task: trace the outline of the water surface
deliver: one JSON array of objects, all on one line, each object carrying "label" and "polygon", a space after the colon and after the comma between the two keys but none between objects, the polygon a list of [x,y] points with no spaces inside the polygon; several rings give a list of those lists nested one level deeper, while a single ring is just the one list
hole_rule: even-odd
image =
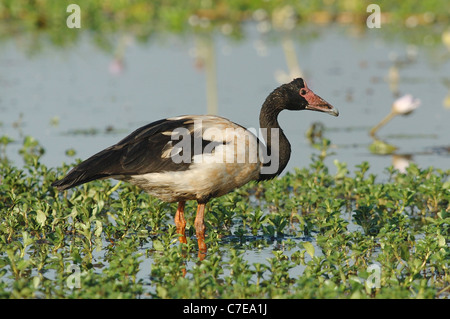
[{"label": "water surface", "polygon": [[280,122],[292,145],[292,158],[286,170],[309,165],[311,153],[317,152],[304,135],[313,122],[321,122],[324,126],[323,136],[331,140],[333,154],[326,160],[333,171],[333,159],[348,163],[350,169],[365,160],[370,163],[372,172],[379,173],[393,163],[393,156],[373,155],[367,148],[373,142],[367,131],[389,112],[392,103],[397,97],[408,93],[422,100],[421,107],[408,116],[395,118],[378,132],[379,138],[398,147],[396,155],[404,155],[423,167],[449,168],[450,109],[444,105],[450,89],[448,85],[450,70],[449,51],[440,43],[413,45],[404,39],[397,41],[387,38],[383,28],[358,32],[349,27],[335,25],[315,28],[314,38],[301,30],[284,35],[259,32],[256,24],[247,24],[245,38],[239,41],[227,38],[221,34],[176,36],[164,35],[146,43],[139,43],[130,35],[117,38],[117,43],[125,43],[122,67],[115,59],[113,54],[101,50],[87,34],[71,47],[63,48],[44,45],[40,52],[25,53],[23,38],[5,40],[0,43],[0,105],[1,119],[0,134],[9,136],[17,142],[8,149],[8,157],[20,166],[22,162],[17,152],[25,135],[33,135],[47,150],[41,161],[51,167],[74,162],[74,158],[66,156],[66,149],[76,150],[75,158],[85,158],[100,150],[113,144],[138,127],[159,119],[184,114],[201,114],[213,112],[248,127],[257,128],[260,107],[266,97],[274,88],[298,74],[292,68],[292,56],[298,64],[302,75],[314,91],[339,109],[341,115],[337,118],[314,112],[281,112]]}]

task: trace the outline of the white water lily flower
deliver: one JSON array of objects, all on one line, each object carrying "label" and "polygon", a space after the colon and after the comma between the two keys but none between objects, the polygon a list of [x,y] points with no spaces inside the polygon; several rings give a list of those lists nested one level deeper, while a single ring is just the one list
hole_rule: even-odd
[{"label": "white water lily flower", "polygon": [[413,96],[409,94],[408,94],[399,98],[394,102],[392,106],[392,110],[395,114],[404,115],[410,114],[411,112],[420,106],[421,102],[419,99],[411,97]]},{"label": "white water lily flower", "polygon": [[411,113],[411,112],[419,107],[421,103],[420,99],[414,98],[409,93],[397,99],[392,105],[390,113],[375,126],[370,130],[370,134],[373,138],[376,132],[383,126],[393,118],[398,115],[407,115]]}]

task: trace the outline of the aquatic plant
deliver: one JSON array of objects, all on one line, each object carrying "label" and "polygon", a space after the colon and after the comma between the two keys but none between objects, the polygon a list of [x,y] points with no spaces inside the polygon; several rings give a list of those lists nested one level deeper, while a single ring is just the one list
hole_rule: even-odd
[{"label": "aquatic plant", "polygon": [[0,297],[5,298],[445,298],[449,296],[450,184],[449,171],[419,167],[412,163],[403,174],[389,166],[381,176],[370,174],[370,164],[365,162],[350,170],[345,163],[334,161],[338,173],[332,175],[323,160],[330,156],[330,142],[323,142],[309,164],[272,181],[250,184],[210,203],[210,214],[206,215],[208,255],[202,262],[197,259],[193,216],[187,216],[187,244],[180,244],[172,221],[174,205],[161,202],[126,183],[113,184],[109,181],[95,181],[59,195],[50,185],[56,177],[69,170],[69,165],[50,169],[41,163],[40,143],[27,138],[21,153],[26,163],[20,168],[4,159],[0,161]]},{"label": "aquatic plant", "polygon": [[410,94],[407,94],[395,100],[392,105],[391,109],[387,116],[384,118],[376,125],[370,130],[370,134],[373,138],[376,133],[381,127],[385,125],[390,121],[396,116],[401,115],[403,116],[411,114],[412,112],[420,106],[421,102],[419,99],[415,98]]}]

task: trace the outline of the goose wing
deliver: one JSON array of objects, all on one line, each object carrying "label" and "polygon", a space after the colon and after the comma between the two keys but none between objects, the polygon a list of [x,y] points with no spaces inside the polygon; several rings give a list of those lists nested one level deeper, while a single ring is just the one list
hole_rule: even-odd
[{"label": "goose wing", "polygon": [[[56,181],[51,185],[61,190],[67,189],[97,179],[125,175],[139,175],[154,172],[189,170],[192,157],[208,149],[211,151],[212,147],[204,148],[212,143],[221,144],[225,142],[203,139],[203,134],[195,132],[196,120],[203,124],[198,127],[204,128],[206,120],[210,125],[218,124],[219,128],[234,124],[224,118],[209,116],[181,116],[174,118],[170,118],[157,121],[139,128],[116,144],[101,151],[82,162],[71,170],[63,179]],[[171,155],[176,155],[183,151],[175,148],[178,142],[177,138],[181,133],[186,133],[182,138],[188,137],[192,146],[201,144],[201,148],[195,147],[189,147],[190,154],[183,154],[185,161],[174,161]]]}]

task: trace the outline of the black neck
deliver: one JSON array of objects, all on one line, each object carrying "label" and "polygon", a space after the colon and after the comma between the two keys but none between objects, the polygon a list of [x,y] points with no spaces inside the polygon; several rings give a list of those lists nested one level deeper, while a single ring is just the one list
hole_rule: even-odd
[{"label": "black neck", "polygon": [[[264,135],[264,139],[266,143],[266,153],[272,161],[278,162],[278,166],[274,172],[271,168],[269,174],[260,173],[259,180],[265,180],[273,178],[280,174],[286,166],[289,160],[291,152],[291,147],[289,142],[279,125],[278,120],[278,116],[281,111],[285,102],[282,97],[272,93],[266,100],[261,108],[260,117],[260,126],[263,133],[267,132],[267,135]],[[267,161],[264,165],[265,167],[275,164]],[[271,130],[275,128],[275,131]],[[278,139],[277,136],[277,131],[278,133]]]}]

